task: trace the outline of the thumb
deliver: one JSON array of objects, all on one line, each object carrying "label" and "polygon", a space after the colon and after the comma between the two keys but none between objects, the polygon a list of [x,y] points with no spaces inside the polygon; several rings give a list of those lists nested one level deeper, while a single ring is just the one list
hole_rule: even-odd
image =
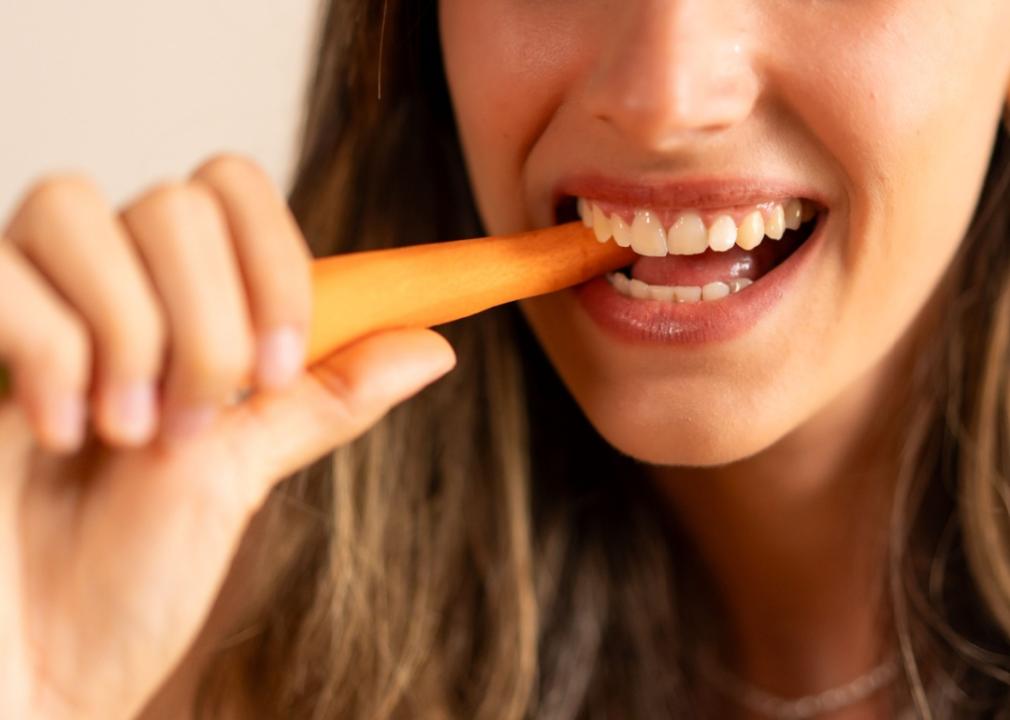
[{"label": "thumb", "polygon": [[255,482],[264,481],[262,489],[266,493],[274,482],[362,434],[388,412],[392,406],[412,396],[456,366],[455,352],[444,338],[430,329],[406,329],[380,332],[346,346],[315,365],[286,391],[256,394],[224,418],[221,430],[245,470],[244,476]]}]

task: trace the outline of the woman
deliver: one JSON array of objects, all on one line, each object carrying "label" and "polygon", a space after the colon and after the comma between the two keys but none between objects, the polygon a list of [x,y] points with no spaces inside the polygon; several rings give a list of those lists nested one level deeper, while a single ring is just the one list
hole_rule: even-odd
[{"label": "woman", "polygon": [[[6,229],[1,264],[0,352],[13,367],[15,398],[2,407],[6,475],[3,609],[5,717],[562,718],[637,717],[995,717],[1010,708],[1010,547],[1006,533],[1007,365],[1010,343],[1010,151],[1000,117],[1010,83],[1010,7],[999,0],[870,0],[848,3],[652,1],[508,2],[501,0],[334,0],[324,21],[291,217],[258,167],[243,158],[217,156],[184,181],[156,187],[114,214],[85,177],[53,177],[32,187]],[[440,328],[451,345],[427,330],[383,333],[344,349],[307,374],[297,371],[308,311],[308,244],[315,255],[520,230],[575,219],[577,208],[602,240],[631,243],[643,258],[619,274]],[[229,402],[251,371],[260,392],[243,402]],[[385,412],[457,363],[454,371],[408,402]]]}]

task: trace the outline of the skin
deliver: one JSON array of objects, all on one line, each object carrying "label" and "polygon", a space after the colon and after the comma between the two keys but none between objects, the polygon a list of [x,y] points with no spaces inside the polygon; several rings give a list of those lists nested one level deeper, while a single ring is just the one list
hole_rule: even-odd
[{"label": "skin", "polygon": [[[604,440],[647,465],[710,567],[729,620],[729,662],[756,684],[789,697],[843,684],[874,665],[881,651],[876,611],[894,451],[871,424],[901,385],[917,339],[928,330],[944,276],[975,208],[1010,78],[1010,6],[998,0],[870,0],[851,2],[688,0],[572,1],[440,0],[440,28],[448,81],[476,202],[489,234],[510,233],[553,223],[551,189],[566,174],[585,171],[650,179],[705,175],[758,175],[802,182],[815,189],[830,211],[822,250],[791,293],[757,325],[733,341],[696,347],[637,347],[615,341],[593,324],[568,290],[522,302],[522,310],[567,387]],[[882,717],[887,709],[867,703],[846,717]]]},{"label": "skin", "polygon": [[[392,407],[449,370],[456,360],[446,340],[426,329],[381,333],[343,348],[306,373],[302,368],[303,348],[296,344],[285,358],[269,340],[280,327],[302,332],[309,320],[309,251],[281,195],[255,161],[223,154],[200,165],[189,178],[152,187],[121,208],[111,208],[91,179],[77,175],[45,177],[32,185],[0,236],[0,355],[13,371],[15,395],[0,398],[0,588],[0,716],[46,720],[136,718],[160,685],[166,692],[143,717],[185,717],[199,660],[182,660],[204,649],[201,628],[220,626],[246,597],[233,579],[245,556],[232,563],[250,520],[277,481],[365,431]],[[123,391],[147,387],[133,403],[123,403]],[[233,402],[240,388],[253,391],[245,401]],[[213,605],[223,584],[233,592]],[[182,668],[168,684],[165,680],[178,663]]]},{"label": "skin", "polygon": [[[629,171],[744,171],[744,163],[815,184],[834,214],[826,254],[781,314],[735,344],[689,354],[623,349],[597,334],[563,294],[523,305],[531,322],[582,408],[610,442],[649,463],[720,582],[747,675],[781,693],[819,688],[864,667],[873,633],[838,588],[859,599],[872,596],[872,558],[849,552],[858,517],[873,531],[872,489],[883,492],[876,465],[856,466],[880,388],[893,387],[903,346],[957,244],[974,201],[1010,63],[1004,43],[1010,10],[991,0],[964,9],[951,0],[779,3],[655,2],[444,0],[441,7],[448,72],[479,207],[490,232],[503,232],[550,224],[549,189],[561,173],[588,167]],[[1,715],[50,719],[133,718],[184,717],[203,650],[244,599],[242,551],[232,562],[248,522],[276,480],[364,431],[391,407],[450,369],[455,357],[443,339],[425,330],[384,333],[349,346],[309,373],[270,351],[278,329],[307,326],[308,253],[279,194],[254,161],[218,155],[186,178],[151,188],[121,208],[111,208],[91,180],[77,176],[45,177],[28,188],[0,241],[0,357],[13,371],[15,396],[0,399],[0,515]],[[830,73],[807,61],[831,45]],[[252,376],[254,397],[235,404],[231,400]],[[848,557],[852,573],[830,572]]]}]

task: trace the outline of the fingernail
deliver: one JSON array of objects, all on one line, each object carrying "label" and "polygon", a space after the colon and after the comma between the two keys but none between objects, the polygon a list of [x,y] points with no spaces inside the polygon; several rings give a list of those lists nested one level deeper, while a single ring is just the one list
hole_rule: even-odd
[{"label": "fingernail", "polygon": [[86,414],[86,408],[83,398],[77,394],[70,394],[55,400],[50,412],[48,422],[50,438],[61,448],[68,450],[76,450],[82,444]]},{"label": "fingernail", "polygon": [[185,439],[195,436],[207,428],[216,417],[217,409],[211,405],[201,405],[197,406],[178,408],[165,415],[163,430],[167,436],[173,439]]},{"label": "fingernail", "polygon": [[259,338],[258,351],[258,382],[261,387],[271,389],[283,388],[294,379],[302,370],[304,351],[304,336],[293,327],[287,326],[272,331]]},{"label": "fingernail", "polygon": [[154,429],[156,417],[155,404],[155,392],[152,382],[136,382],[124,386],[112,388],[109,401],[112,420],[120,437],[130,442],[139,442],[149,438]]}]

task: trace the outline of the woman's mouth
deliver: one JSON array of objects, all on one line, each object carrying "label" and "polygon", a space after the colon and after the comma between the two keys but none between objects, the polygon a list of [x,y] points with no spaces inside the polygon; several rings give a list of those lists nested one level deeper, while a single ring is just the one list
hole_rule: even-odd
[{"label": "woman's mouth", "polygon": [[824,225],[829,212],[821,205],[806,198],[777,198],[746,205],[715,209],[687,209],[639,208],[623,206],[602,199],[567,197],[556,207],[558,221],[581,219],[600,242],[613,242],[633,249],[639,257],[633,264],[578,286],[575,291],[591,316],[603,327],[627,340],[657,342],[702,342],[727,339],[749,328],[782,296],[785,284],[806,254],[803,249]]},{"label": "woman's mouth", "polygon": [[641,257],[633,264],[607,275],[607,279],[620,294],[636,299],[686,303],[718,300],[749,286],[782,262],[812,233],[819,211],[814,202],[800,198],[771,201],[715,211],[629,209],[602,201],[574,198],[558,210],[564,220],[575,211],[585,226],[592,229],[600,242],[614,242],[623,247],[630,247]]}]

